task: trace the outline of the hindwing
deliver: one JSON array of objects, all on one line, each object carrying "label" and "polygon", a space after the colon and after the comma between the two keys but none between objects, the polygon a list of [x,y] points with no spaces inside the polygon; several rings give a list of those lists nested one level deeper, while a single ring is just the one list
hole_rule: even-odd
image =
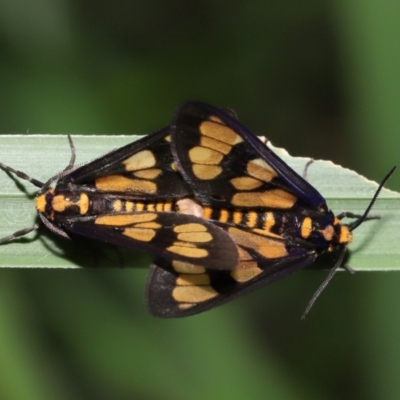
[{"label": "hindwing", "polygon": [[279,260],[256,260],[239,245],[240,263],[232,270],[221,271],[210,269],[206,269],[197,264],[158,259],[151,265],[146,284],[146,307],[153,316],[168,318],[185,317],[203,312],[226,303],[305,267],[313,262],[317,256],[315,252],[309,251],[302,254],[288,256]]}]

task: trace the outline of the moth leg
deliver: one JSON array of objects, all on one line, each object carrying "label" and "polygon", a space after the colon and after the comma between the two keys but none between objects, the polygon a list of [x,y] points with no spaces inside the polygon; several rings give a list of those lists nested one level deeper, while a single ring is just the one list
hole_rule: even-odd
[{"label": "moth leg", "polygon": [[40,225],[41,224],[35,224],[34,226],[17,231],[12,234],[7,236],[0,239],[0,244],[8,242],[16,238],[27,235],[28,234],[33,231],[38,229]]}]

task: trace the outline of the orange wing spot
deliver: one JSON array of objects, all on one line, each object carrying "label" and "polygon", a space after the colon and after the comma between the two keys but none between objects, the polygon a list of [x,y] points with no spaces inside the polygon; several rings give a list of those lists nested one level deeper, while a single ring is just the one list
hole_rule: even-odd
[{"label": "orange wing spot", "polygon": [[130,225],[138,223],[148,222],[153,221],[157,218],[157,214],[147,213],[140,214],[131,214],[113,215],[109,215],[99,216],[95,221],[95,223],[100,225],[119,226]]},{"label": "orange wing spot", "polygon": [[203,180],[211,180],[218,176],[222,171],[222,167],[215,165],[205,165],[195,164],[192,166],[192,170],[194,174],[198,179]]},{"label": "orange wing spot", "polygon": [[151,180],[156,179],[160,174],[161,176],[162,171],[161,169],[153,168],[152,169],[138,170],[140,171],[133,172],[133,175],[139,178]]},{"label": "orange wing spot", "polygon": [[164,203],[162,202],[158,202],[155,207],[156,209],[156,211],[161,212],[164,210]]},{"label": "orange wing spot", "polygon": [[200,126],[200,132],[204,135],[218,140],[226,143],[232,145],[239,143],[244,140],[232,130],[225,125],[221,124],[220,121],[204,121]]},{"label": "orange wing spot", "polygon": [[179,233],[177,237],[179,241],[180,240],[188,242],[200,243],[211,242],[213,238],[211,234],[207,232],[187,232],[185,233]]},{"label": "orange wing spot", "polygon": [[218,165],[223,158],[223,154],[217,151],[213,150],[209,148],[198,146],[196,146],[189,150],[189,155],[191,162],[195,164]]},{"label": "orange wing spot", "polygon": [[205,285],[210,285],[210,279],[208,274],[204,273],[202,274],[181,274],[178,276],[176,280],[176,284],[180,286]]},{"label": "orange wing spot", "polygon": [[156,233],[153,229],[145,229],[129,228],[125,228],[123,232],[124,235],[136,240],[144,242],[148,242],[152,240],[154,237]]},{"label": "orange wing spot", "polygon": [[251,260],[253,260],[253,257],[246,251],[241,247],[239,246],[236,248],[238,249],[238,253],[240,261]]},{"label": "orange wing spot", "polygon": [[312,232],[312,219],[308,217],[306,217],[303,221],[301,225],[301,229],[300,233],[302,238],[307,239],[310,235]]},{"label": "orange wing spot", "polygon": [[45,194],[40,194],[42,195],[37,196],[36,201],[36,208],[39,213],[44,213],[46,209],[46,198]]},{"label": "orange wing spot", "polygon": [[263,182],[257,179],[250,177],[242,176],[244,177],[237,177],[230,180],[230,182],[234,187],[235,189],[240,190],[246,191],[255,189],[263,185]]},{"label": "orange wing spot", "polygon": [[235,243],[246,248],[249,248],[254,250],[264,257],[269,259],[272,258],[279,258],[284,257],[288,255],[285,245],[283,241],[269,239],[264,236],[264,237],[259,236],[239,229],[234,227],[231,227],[227,229],[229,233],[232,237]]},{"label": "orange wing spot", "polygon": [[176,272],[180,273],[191,274],[198,274],[203,273],[207,270],[202,266],[200,266],[189,263],[184,262],[177,260],[173,260],[172,262],[172,266]]},{"label": "orange wing spot", "polygon": [[202,136],[200,142],[201,146],[215,150],[225,155],[226,155],[231,151],[232,147],[232,146],[222,142],[218,140],[216,140],[206,136]]},{"label": "orange wing spot", "polygon": [[246,282],[252,279],[261,273],[262,273],[262,271],[258,266],[257,262],[253,261],[245,261],[247,262],[242,262],[230,272],[231,277],[236,281],[241,283]]},{"label": "orange wing spot", "polygon": [[170,246],[171,247],[166,248],[166,250],[172,253],[180,255],[185,257],[192,258],[203,258],[208,256],[208,252],[207,250],[189,246],[188,247],[188,243],[182,242],[175,242],[174,245]]},{"label": "orange wing spot", "polygon": [[261,159],[254,159],[247,164],[247,172],[252,176],[265,182],[269,182],[274,178],[278,176],[276,172],[272,168],[265,160]]},{"label": "orange wing spot", "polygon": [[295,203],[297,201],[297,197],[281,189],[273,189],[264,192],[240,193],[235,194],[232,199],[232,203],[237,206],[256,207],[267,207],[283,209],[288,209],[292,207]]},{"label": "orange wing spot", "polygon": [[156,160],[152,152],[148,150],[143,150],[131,156],[122,162],[123,166],[124,164],[127,171],[135,171],[150,168],[156,165]]},{"label": "orange wing spot", "polygon": [[191,308],[195,306],[197,304],[191,303],[179,303],[178,306],[179,309],[182,310],[186,310]]},{"label": "orange wing spot", "polygon": [[120,192],[131,191],[145,193],[156,193],[157,188],[156,184],[150,181],[134,179],[132,179],[119,175],[109,175],[107,176],[98,178],[95,181],[96,188],[100,191]]},{"label": "orange wing spot", "polygon": [[[211,286],[207,285],[200,286],[176,286],[172,292],[172,296],[176,302],[181,303],[200,303],[211,299],[217,296],[218,294]],[[182,308],[186,308],[189,306],[185,304]]]},{"label": "orange wing spot", "polygon": [[173,230],[177,233],[192,232],[205,232],[207,231],[207,227],[202,224],[198,223],[188,223],[186,224],[176,225]]}]

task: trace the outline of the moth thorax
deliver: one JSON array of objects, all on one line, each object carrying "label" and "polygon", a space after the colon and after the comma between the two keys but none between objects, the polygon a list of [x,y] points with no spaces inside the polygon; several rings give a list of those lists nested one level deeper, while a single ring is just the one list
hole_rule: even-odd
[{"label": "moth thorax", "polygon": [[78,193],[69,191],[65,191],[58,193],[53,189],[49,189],[46,193],[40,194],[36,197],[36,208],[38,212],[48,214],[52,220],[56,213],[63,214],[67,214],[71,215],[74,214],[85,215],[89,208],[89,199],[87,193]]},{"label": "moth thorax", "polygon": [[339,221],[331,225],[327,225],[325,228],[320,230],[320,232],[326,241],[330,242],[334,245],[341,244],[347,244],[351,243],[352,239],[352,233],[347,225],[342,225]]}]

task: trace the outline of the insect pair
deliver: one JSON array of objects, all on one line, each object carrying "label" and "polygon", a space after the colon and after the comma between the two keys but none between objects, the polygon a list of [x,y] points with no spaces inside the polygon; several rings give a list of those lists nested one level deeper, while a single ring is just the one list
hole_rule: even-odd
[{"label": "insect pair", "polygon": [[[72,141],[69,137],[72,154],[70,162],[66,169],[43,183],[0,163],[1,168],[29,181],[40,189],[36,198],[36,206],[41,222],[53,232],[66,238],[85,237],[149,252],[156,256],[149,273],[146,285],[146,304],[151,314],[161,317],[183,317],[203,312],[311,265],[322,253],[333,252],[338,258],[328,277],[312,299],[305,314],[338,268],[342,266],[347,246],[352,241],[352,231],[368,218],[368,214],[380,190],[394,169],[384,179],[364,214],[343,213],[335,217],[319,192],[293,170],[255,136],[243,127],[232,114],[200,102],[187,102],[179,107],[170,126],[107,154],[83,166],[74,167],[75,153]],[[38,224],[1,239],[1,244],[26,234],[38,228]],[[350,225],[340,223],[344,217],[356,218]]]}]

